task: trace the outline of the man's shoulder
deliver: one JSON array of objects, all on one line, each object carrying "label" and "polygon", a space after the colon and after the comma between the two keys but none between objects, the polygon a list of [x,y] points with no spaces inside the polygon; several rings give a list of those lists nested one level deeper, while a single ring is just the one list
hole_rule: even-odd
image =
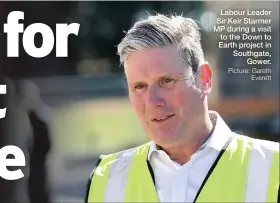
[{"label": "man's shoulder", "polygon": [[253,139],[254,141],[255,146],[262,149],[262,150],[267,151],[274,152],[278,152],[279,154],[279,142],[277,142],[261,139],[255,139],[257,138]]},{"label": "man's shoulder", "polygon": [[97,171],[101,171],[110,170],[111,166],[114,165],[114,172],[121,173],[119,174],[123,173],[123,170],[129,166],[132,160],[138,149],[142,147],[142,146],[146,146],[146,145],[151,143],[149,142],[142,145],[137,146],[126,149],[113,153],[109,153],[105,155],[101,155],[96,163],[94,168],[90,176],[91,178],[96,172]]},{"label": "man's shoulder", "polygon": [[278,152],[279,154],[279,146],[280,148],[279,142],[275,142],[273,141],[267,140],[256,138],[251,137],[249,136],[236,133],[235,134],[240,138],[246,140],[250,140],[250,141],[252,144],[252,149],[255,150],[265,153],[266,152]]},{"label": "man's shoulder", "polygon": [[134,147],[128,148],[127,149],[123,149],[123,150],[111,153],[102,155],[101,154],[100,159],[106,159],[110,157],[113,157],[118,160],[119,159],[122,157],[133,155],[133,154],[136,150],[138,146]]},{"label": "man's shoulder", "polygon": [[118,151],[114,153],[110,153],[105,155],[101,155],[100,157],[101,161],[103,158],[103,160],[107,159],[107,160],[111,159],[110,160],[114,159],[114,161],[121,161],[125,159],[129,159],[134,156],[137,150],[138,149],[144,146],[150,145],[151,142],[146,142],[148,143],[144,143],[144,144],[132,147],[119,151]]}]

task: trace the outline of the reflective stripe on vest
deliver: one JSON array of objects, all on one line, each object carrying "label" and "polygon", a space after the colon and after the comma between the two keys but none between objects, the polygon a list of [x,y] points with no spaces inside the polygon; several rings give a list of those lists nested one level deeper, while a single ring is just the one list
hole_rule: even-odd
[{"label": "reflective stripe on vest", "polygon": [[[244,136],[237,135],[227,148],[210,175],[198,196],[196,202],[252,202],[256,201],[261,202],[277,202],[277,196],[279,185],[279,149],[274,151],[259,147],[255,140]],[[139,147],[109,155],[104,157],[95,172],[90,185],[88,198],[88,202],[159,202],[159,198],[157,192],[147,165],[147,156],[150,145],[150,142]]]},{"label": "reflective stripe on vest", "polygon": [[[247,183],[248,183],[247,187],[247,191],[246,195],[245,202],[276,202],[275,189],[277,182],[279,187],[279,152],[271,153],[266,149],[261,149],[257,144],[251,151]],[[265,152],[261,155],[260,153],[262,150]],[[257,176],[258,182],[255,181]]]}]

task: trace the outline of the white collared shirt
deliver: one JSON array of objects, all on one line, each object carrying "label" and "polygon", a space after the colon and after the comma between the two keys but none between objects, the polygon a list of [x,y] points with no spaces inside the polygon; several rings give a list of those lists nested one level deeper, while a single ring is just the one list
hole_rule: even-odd
[{"label": "white collared shirt", "polygon": [[223,120],[219,115],[219,114],[211,110],[209,113],[211,119],[214,124],[215,122],[213,133],[206,142],[196,153],[192,155],[190,160],[182,166],[174,161],[172,161],[168,155],[162,150],[159,150],[153,141],[148,155],[148,159],[150,162],[154,172],[156,188],[161,202],[193,202],[199,189],[212,165],[225,144],[231,136],[232,132]]}]

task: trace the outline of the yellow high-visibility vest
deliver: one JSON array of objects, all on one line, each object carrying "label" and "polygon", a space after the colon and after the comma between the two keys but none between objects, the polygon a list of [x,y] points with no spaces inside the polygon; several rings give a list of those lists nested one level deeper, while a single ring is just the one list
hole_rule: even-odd
[{"label": "yellow high-visibility vest", "polygon": [[[242,135],[234,134],[226,144],[208,173],[196,197],[194,202],[252,202],[256,201],[261,202],[277,202],[279,191],[279,143],[253,139]],[[160,202],[154,182],[153,172],[147,158],[150,142],[141,146],[109,155],[103,156],[98,165],[92,173],[88,188],[88,193],[86,197],[86,202]]]}]

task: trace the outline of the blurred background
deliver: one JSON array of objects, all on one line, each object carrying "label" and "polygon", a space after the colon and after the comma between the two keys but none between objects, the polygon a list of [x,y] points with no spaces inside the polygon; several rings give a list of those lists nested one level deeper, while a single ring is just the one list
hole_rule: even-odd
[{"label": "blurred background", "polygon": [[[145,18],[150,14],[160,13],[167,14],[174,13],[195,19],[201,28],[202,42],[206,60],[210,63],[214,71],[213,90],[209,99],[210,109],[218,111],[225,120],[234,131],[254,137],[276,141],[280,141],[279,128],[279,2],[260,1],[256,2],[226,1],[222,2],[206,1],[190,1],[182,2],[178,1],[134,2],[81,2],[0,2],[0,17],[2,25],[6,22],[8,13],[15,10],[20,10],[26,12],[23,22],[25,28],[30,24],[38,22],[47,24],[55,31],[55,23],[80,23],[79,36],[69,36],[69,58],[56,58],[54,50],[49,56],[39,59],[32,58],[24,52],[20,39],[19,58],[6,58],[6,36],[1,34],[1,73],[4,77],[4,83],[8,85],[7,97],[2,107],[7,107],[6,131],[7,137],[4,144],[13,144],[21,147],[25,152],[28,163],[35,167],[45,163],[37,163],[32,157],[36,154],[46,161],[46,172],[43,168],[37,176],[46,175],[45,179],[38,179],[34,175],[35,185],[46,184],[50,202],[83,202],[85,195],[88,178],[100,154],[105,154],[136,146],[148,140],[128,100],[126,81],[123,70],[119,63],[116,46],[124,36],[123,31],[127,31],[138,19]],[[228,74],[228,68],[246,68],[246,59],[242,57],[232,57],[232,49],[219,49],[218,44],[220,33],[214,33],[213,28],[220,13],[221,8],[250,9],[259,9],[266,8],[272,10],[272,50],[272,65],[263,67],[268,67],[272,69],[272,81],[251,81],[249,75],[235,74]],[[24,169],[25,179],[15,182],[17,200],[23,202],[28,201],[28,180],[31,168],[27,166]],[[39,35],[35,36],[35,45],[40,46],[43,38]],[[26,113],[26,109],[32,109],[38,114]]]}]

